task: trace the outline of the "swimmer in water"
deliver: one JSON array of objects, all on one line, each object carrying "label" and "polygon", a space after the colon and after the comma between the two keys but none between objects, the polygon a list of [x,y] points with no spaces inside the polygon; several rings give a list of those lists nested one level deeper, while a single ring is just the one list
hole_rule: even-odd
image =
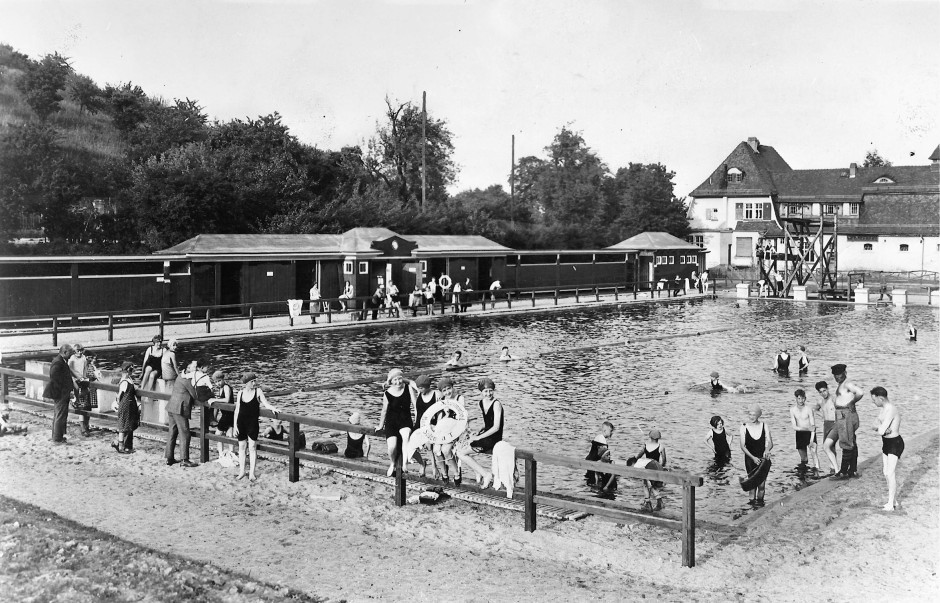
[{"label": "swimmer in water", "polygon": [[719,393],[727,390],[726,389],[723,384],[720,383],[719,378],[719,374],[717,371],[713,371],[710,375],[711,392],[715,393]]},{"label": "swimmer in water", "polygon": [[462,356],[462,352],[460,350],[456,350],[451,356],[444,366],[444,370],[449,370],[460,367],[462,366],[460,360]]},{"label": "swimmer in water", "polygon": [[799,374],[804,374],[808,373],[808,369],[809,359],[806,350],[805,346],[801,345],[798,348],[798,353],[797,357],[798,363],[798,368]]},{"label": "swimmer in water", "polygon": [[497,360],[507,362],[513,359],[509,352],[508,346],[503,346],[501,349],[500,354]]},{"label": "swimmer in water", "polygon": [[916,341],[917,339],[917,330],[912,323],[908,323],[908,339],[911,341]]}]

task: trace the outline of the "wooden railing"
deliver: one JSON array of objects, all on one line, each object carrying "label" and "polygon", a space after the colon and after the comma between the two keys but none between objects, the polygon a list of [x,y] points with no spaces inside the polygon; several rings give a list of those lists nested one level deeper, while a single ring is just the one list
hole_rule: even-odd
[{"label": "wooden railing", "polygon": [[[526,532],[536,531],[536,505],[543,504],[583,512],[624,522],[635,521],[681,531],[683,567],[695,566],[695,489],[703,484],[702,477],[679,471],[657,471],[577,459],[516,448],[516,458],[524,460],[524,493],[515,492],[512,498],[523,503]],[[539,464],[578,470],[589,470],[626,477],[676,484],[682,487],[682,515],[680,520],[638,512],[611,501],[537,490],[537,473]],[[385,471],[375,465],[352,459],[309,451],[299,447],[301,425],[336,431],[384,435],[370,427],[282,412],[276,417],[288,424],[286,446],[259,440],[258,451],[287,457],[288,479],[292,483],[300,480],[300,461],[304,460],[369,473],[384,475]],[[200,407],[199,429],[193,434],[200,443],[200,463],[209,462],[209,441],[237,444],[235,439],[210,433],[210,414],[213,409],[234,410],[234,405],[218,403],[210,407],[194,401],[194,408]],[[52,410],[53,404],[19,395],[11,394],[9,390],[11,377],[49,382],[49,376],[0,367],[0,404],[8,400]],[[393,476],[394,502],[398,507],[406,505],[406,477],[399,455]],[[71,413],[116,423],[116,414],[71,409]],[[169,394],[138,389],[141,398],[168,400]],[[91,389],[117,392],[118,385],[90,382]],[[408,476],[412,480],[426,484],[443,485],[441,481],[421,476]],[[484,493],[482,489],[464,482],[459,489]],[[145,423],[148,428],[166,431],[167,427],[161,424]],[[262,408],[261,417],[275,417],[270,411]]]},{"label": "wooden railing", "polygon": [[[52,347],[58,347],[60,335],[106,329],[109,341],[113,341],[116,329],[155,327],[162,338],[166,325],[205,324],[205,333],[211,333],[213,323],[248,319],[248,330],[254,330],[256,318],[287,317],[289,326],[294,326],[295,317],[290,315],[285,301],[279,301],[141,310],[137,311],[98,313],[83,313],[79,315],[46,315],[0,319],[0,338],[34,334],[51,335]],[[552,298],[554,305],[559,305],[559,299],[574,298],[575,303],[599,302],[601,294],[613,294],[616,302],[623,295],[637,299],[639,291],[650,291],[652,296],[658,297],[674,295],[675,282],[669,281],[659,290],[657,282],[645,282],[550,288],[504,288],[493,292],[486,290],[462,292],[456,296],[449,292],[447,300],[421,305],[419,309],[428,314],[435,310],[457,312],[479,308],[483,311],[496,308],[498,304],[505,304],[508,310],[527,302],[536,307],[536,299]],[[315,317],[325,317],[328,324],[333,323],[333,315],[341,312],[333,306],[358,301],[361,308],[347,309],[346,314],[356,313],[364,320],[370,312],[388,311],[386,305],[373,306],[371,297],[356,297],[347,299],[325,298],[320,299],[321,311],[313,313]],[[407,306],[408,294],[399,294],[398,299],[402,301],[402,313],[412,310]],[[304,312],[301,316],[309,317],[309,300],[304,300]],[[238,310],[238,315],[224,316],[223,313]]]}]

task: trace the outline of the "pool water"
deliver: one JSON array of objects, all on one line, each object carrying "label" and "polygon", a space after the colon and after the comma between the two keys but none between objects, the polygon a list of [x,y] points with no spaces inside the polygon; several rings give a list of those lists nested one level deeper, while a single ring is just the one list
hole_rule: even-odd
[{"label": "pool water", "polygon": [[[638,450],[650,428],[660,429],[671,467],[705,476],[705,483],[696,493],[698,518],[726,523],[750,511],[747,496],[737,484],[744,463],[737,436],[748,406],[758,402],[774,439],[774,465],[767,483],[768,502],[812,483],[795,471],[799,460],[789,416],[796,388],[806,389],[808,401],[816,401],[815,381],[826,380],[835,389],[829,366],[836,363],[847,364],[848,379],[866,391],[877,385],[884,386],[902,411],[902,434],[907,438],[936,426],[940,417],[940,377],[937,310],[926,307],[893,308],[756,300],[694,300],[677,302],[568,309],[538,314],[455,317],[432,322],[385,324],[375,327],[251,337],[180,345],[178,356],[183,360],[205,355],[213,359],[213,367],[237,375],[249,370],[257,372],[266,391],[300,388],[382,374],[396,366],[412,376],[422,372],[440,376],[440,366],[454,350],[462,349],[464,363],[485,362],[452,373],[473,417],[479,417],[477,379],[486,376],[495,380],[506,418],[504,438],[516,446],[583,459],[605,419],[616,425],[610,444],[614,459],[621,462]],[[272,399],[282,409],[342,422],[353,409],[362,411],[364,424],[376,424],[381,410],[381,383],[372,383],[333,390],[294,393]],[[721,415],[734,437],[731,466],[715,467],[706,439],[711,415]],[[880,453],[880,439],[873,430],[878,411],[867,396],[858,403],[860,460]],[[596,496],[583,483],[583,472],[542,466],[539,473],[539,487]],[[810,357],[809,375],[781,377],[771,371],[778,348],[792,350],[804,344]],[[706,387],[689,388],[707,381],[712,370],[720,371],[723,382],[745,382],[755,393],[712,396]],[[100,352],[98,365],[110,368],[129,358],[139,365],[144,349]],[[626,480],[614,496],[639,508],[644,494],[637,480]],[[666,504],[676,510],[681,504],[681,490],[667,485]],[[496,360],[504,344],[516,359],[506,364]],[[908,321],[920,329],[917,343],[906,339]],[[384,459],[384,442],[373,439],[373,453]],[[820,445],[820,465],[825,471],[829,466]]]}]

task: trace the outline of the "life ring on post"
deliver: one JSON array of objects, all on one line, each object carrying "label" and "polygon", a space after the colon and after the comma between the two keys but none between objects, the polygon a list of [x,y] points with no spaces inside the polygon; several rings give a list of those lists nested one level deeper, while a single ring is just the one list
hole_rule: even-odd
[{"label": "life ring on post", "polygon": [[439,278],[438,282],[441,287],[445,289],[450,289],[452,285],[452,280],[448,275],[444,274]]}]

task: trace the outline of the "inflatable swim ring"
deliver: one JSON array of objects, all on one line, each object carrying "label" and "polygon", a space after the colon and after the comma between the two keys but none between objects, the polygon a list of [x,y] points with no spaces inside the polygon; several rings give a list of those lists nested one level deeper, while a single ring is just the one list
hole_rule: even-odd
[{"label": "inflatable swim ring", "polygon": [[452,280],[449,276],[445,274],[440,277],[438,282],[440,286],[446,289],[450,288],[452,284]]},{"label": "inflatable swim ring", "polygon": [[[468,423],[468,415],[466,409],[460,404],[452,399],[445,401],[439,401],[430,406],[422,416],[420,427],[416,431],[425,433],[428,442],[435,444],[444,444],[449,443],[457,439],[466,431]],[[436,417],[436,423],[431,424]],[[438,417],[440,413],[444,414]]]}]

